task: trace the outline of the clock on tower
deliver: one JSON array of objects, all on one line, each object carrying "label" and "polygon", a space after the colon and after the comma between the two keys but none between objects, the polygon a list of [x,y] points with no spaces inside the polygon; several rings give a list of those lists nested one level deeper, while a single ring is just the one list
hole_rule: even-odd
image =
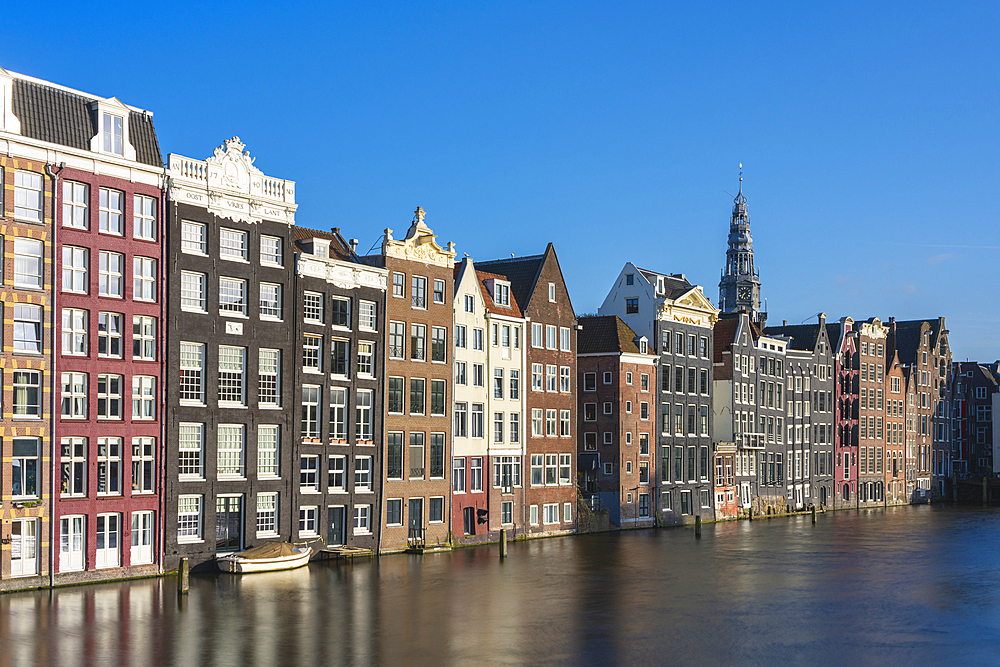
[{"label": "clock on tower", "polygon": [[752,297],[752,288],[749,286],[740,286],[737,291],[737,298],[742,301],[749,301]]}]

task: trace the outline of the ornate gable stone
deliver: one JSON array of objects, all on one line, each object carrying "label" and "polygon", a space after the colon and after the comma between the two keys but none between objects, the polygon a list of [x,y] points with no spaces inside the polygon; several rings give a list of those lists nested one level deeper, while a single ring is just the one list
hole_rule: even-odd
[{"label": "ornate gable stone", "polygon": [[386,227],[383,245],[383,253],[387,256],[414,261],[418,261],[448,268],[453,266],[456,254],[454,242],[448,242],[446,251],[436,241],[436,236],[433,232],[424,222],[425,211],[418,206],[414,214],[414,219],[403,240],[393,240],[392,235],[392,229]]}]

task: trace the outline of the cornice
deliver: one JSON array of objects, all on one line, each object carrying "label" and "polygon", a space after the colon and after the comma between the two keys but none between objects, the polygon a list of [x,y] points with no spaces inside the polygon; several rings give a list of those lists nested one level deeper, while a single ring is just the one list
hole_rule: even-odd
[{"label": "cornice", "polygon": [[386,291],[388,282],[388,271],[380,268],[348,263],[336,260],[318,258],[300,253],[297,258],[296,269],[298,275],[312,277],[324,280],[328,283],[343,289],[354,289],[365,287]]}]

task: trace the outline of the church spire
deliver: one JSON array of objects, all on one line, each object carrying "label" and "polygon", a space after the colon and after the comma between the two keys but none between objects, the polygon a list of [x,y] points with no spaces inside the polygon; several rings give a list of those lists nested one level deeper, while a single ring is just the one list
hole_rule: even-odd
[{"label": "church spire", "polygon": [[739,182],[739,191],[733,203],[725,265],[720,283],[720,309],[724,312],[733,312],[741,310],[750,310],[753,319],[758,319],[760,308],[760,287],[759,274],[755,266],[749,215],[746,197],[742,191],[742,163],[740,163]]}]

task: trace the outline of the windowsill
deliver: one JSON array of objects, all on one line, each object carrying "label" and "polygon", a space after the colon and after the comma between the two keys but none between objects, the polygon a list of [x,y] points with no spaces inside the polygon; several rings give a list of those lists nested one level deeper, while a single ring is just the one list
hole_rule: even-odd
[{"label": "windowsill", "polygon": [[319,369],[310,367],[302,368],[303,373],[310,374],[318,375],[322,375],[324,373]]},{"label": "windowsill", "polygon": [[300,494],[309,495],[314,495],[321,494],[319,490],[315,489],[301,488],[300,486]]},{"label": "windowsill", "polygon": [[205,540],[201,539],[181,539],[179,538],[177,542],[179,545],[184,544],[203,544]]},{"label": "windowsill", "polygon": [[201,401],[195,401],[185,400],[181,399],[183,400],[179,400],[179,405],[183,406],[192,407],[206,407],[205,402]]},{"label": "windowsill", "polygon": [[346,381],[350,379],[348,375],[346,374],[341,374],[331,373],[330,376],[331,379]]},{"label": "windowsill", "polygon": [[247,409],[247,406],[243,404],[234,402],[219,401],[218,407],[222,408],[235,409]]},{"label": "windowsill", "polygon": [[258,404],[258,409],[271,410],[280,410],[282,406],[274,404]]},{"label": "windowsill", "polygon": [[361,332],[372,333],[378,333],[378,329],[363,327],[359,327],[359,331]]},{"label": "windowsill", "polygon": [[303,324],[309,324],[323,327],[326,324],[322,320],[318,320],[309,318],[303,318]]},{"label": "windowsill", "polygon": [[348,492],[346,489],[337,487],[339,488],[328,489],[328,494],[347,494]]},{"label": "windowsill", "polygon": [[371,494],[375,492],[371,489],[360,489],[356,488],[355,491],[356,494]]},{"label": "windowsill", "polygon": [[41,416],[27,415],[20,415],[14,414],[11,418],[18,421],[41,421],[42,417]]},{"label": "windowsill", "polygon": [[361,535],[370,535],[371,531],[367,529],[355,529],[352,534],[356,536]]},{"label": "windowsill", "polygon": [[245,313],[241,313],[230,311],[225,311],[220,309],[219,314],[220,317],[224,317],[231,318],[248,320],[249,318]]},{"label": "windowsill", "polygon": [[232,257],[220,254],[219,257],[220,260],[235,262],[234,263],[250,264],[249,260],[243,258],[237,257]]},{"label": "windowsill", "polygon": [[60,494],[60,501],[74,501],[87,500],[89,496],[83,495],[70,495]]},{"label": "windowsill", "polygon": [[262,321],[266,322],[279,323],[283,322],[283,319],[277,317],[266,315],[260,315],[259,318]]},{"label": "windowsill", "polygon": [[268,261],[264,261],[260,261],[260,266],[265,267],[275,268],[282,269],[284,268],[283,264],[276,263]]},{"label": "windowsill", "polygon": [[151,496],[155,495],[155,491],[141,491],[139,492],[133,491],[131,495],[133,497],[138,497]]},{"label": "windowsill", "polygon": [[188,307],[181,306],[181,311],[183,312],[201,314],[207,314],[207,309],[199,309]]},{"label": "windowsill", "polygon": [[123,295],[119,295],[109,294],[100,293],[97,295],[101,298],[120,299],[118,300],[124,299]]},{"label": "windowsill", "polygon": [[218,475],[217,480],[220,481],[246,481],[246,477],[239,475]]},{"label": "windowsill", "polygon": [[74,416],[60,415],[60,421],[68,421],[87,420],[86,416]]},{"label": "windowsill", "polygon": [[123,421],[123,417],[106,417],[98,416],[98,421],[105,422],[119,421]]},{"label": "windowsill", "polygon": [[178,475],[178,482],[202,482],[206,481],[206,478],[202,476],[198,476]]},{"label": "windowsill", "polygon": [[22,350],[18,350],[16,349],[12,351],[12,354],[20,356],[29,356],[40,357],[44,356],[42,352],[38,351]]}]

